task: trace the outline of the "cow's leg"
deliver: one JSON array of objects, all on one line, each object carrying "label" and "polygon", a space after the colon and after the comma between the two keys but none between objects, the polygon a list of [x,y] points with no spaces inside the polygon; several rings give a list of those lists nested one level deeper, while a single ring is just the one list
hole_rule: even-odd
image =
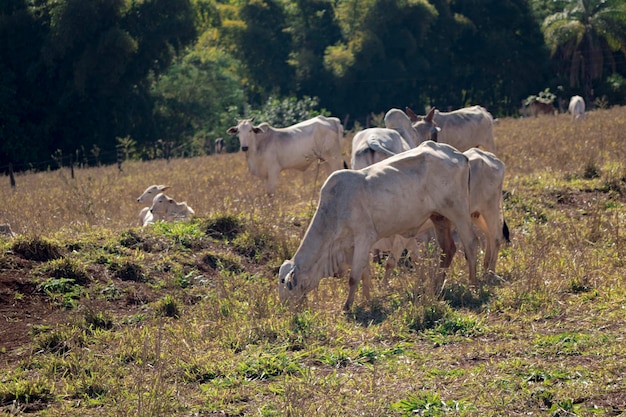
[{"label": "cow's leg", "polygon": [[442,250],[440,262],[440,267],[445,268],[449,268],[456,250],[456,248],[452,234],[452,224],[447,218],[439,214],[433,214],[430,218],[434,226],[437,240]]},{"label": "cow's leg", "polygon": [[369,248],[371,247],[371,243],[367,245],[361,245],[361,248],[357,243],[355,246],[349,280],[349,294],[344,306],[344,310],[349,310],[353,304],[358,287],[362,277],[363,279],[363,294],[366,299],[370,299],[370,289],[371,283],[369,267]]},{"label": "cow's leg", "polygon": [[266,193],[272,196],[275,192],[277,187],[278,179],[280,173],[280,169],[276,166],[272,166],[268,171],[268,174],[266,180]]},{"label": "cow's leg", "polygon": [[479,240],[473,229],[469,213],[466,213],[465,217],[459,217],[459,221],[455,224],[457,232],[462,243],[463,244],[466,260],[468,264],[470,285],[476,286],[478,284],[476,275],[477,253],[479,245]]}]

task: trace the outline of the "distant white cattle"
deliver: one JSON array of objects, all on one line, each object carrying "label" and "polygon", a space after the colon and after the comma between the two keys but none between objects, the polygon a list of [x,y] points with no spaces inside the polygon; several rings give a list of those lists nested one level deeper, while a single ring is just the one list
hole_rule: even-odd
[{"label": "distant white cattle", "polygon": [[568,110],[574,120],[578,120],[584,118],[585,108],[585,101],[580,95],[576,95],[571,97],[568,108]]},{"label": "distant white cattle", "polygon": [[451,231],[453,223],[464,246],[471,284],[476,285],[476,259],[478,239],[472,228],[469,207],[469,182],[470,170],[468,158],[449,145],[426,141],[417,147],[360,170],[343,170],[332,173],[322,187],[318,207],[301,243],[293,258],[284,262],[279,271],[278,287],[280,299],[296,301],[318,286],[321,278],[340,274],[347,265],[351,265],[348,297],[343,308],[349,309],[353,303],[359,282],[363,277],[363,290],[365,297],[369,298],[370,283],[369,252],[373,244],[383,238],[399,234],[408,237],[418,232],[424,223],[429,219],[433,222],[439,243],[443,250],[441,267],[449,267],[456,249]]},{"label": "distant white cattle", "polygon": [[275,192],[279,175],[281,171],[288,169],[306,170],[312,163],[319,160],[327,163],[329,173],[340,169],[344,166],[341,154],[341,141],[343,137],[343,128],[338,118],[332,117],[318,116],[313,118],[285,128],[275,128],[266,123],[254,127],[252,119],[239,120],[236,126],[230,127],[226,132],[232,135],[238,134],[242,150],[245,154],[249,170],[252,174],[261,178],[265,181],[266,192],[271,194]]},{"label": "distant white cattle", "polygon": [[385,116],[385,124],[388,128],[370,128],[360,131],[353,137],[351,155],[351,169],[360,169],[399,153],[414,148],[421,143],[427,140],[436,140],[438,128],[432,121],[434,110],[424,119],[412,125],[408,117],[401,109],[391,109]]},{"label": "distant white cattle", "polygon": [[[496,148],[493,131],[493,117],[484,107],[476,105],[474,106],[460,109],[450,112],[440,112],[436,110],[432,119],[441,130],[437,137],[439,142],[450,144],[462,152],[474,147],[479,147],[489,152],[496,153]],[[412,121],[426,120],[426,116],[418,116],[411,109],[407,107],[407,114]]]},{"label": "distant white cattle", "polygon": [[173,221],[189,219],[195,215],[194,210],[188,206],[186,202],[178,202],[163,193],[159,193],[154,199],[149,211],[153,215],[155,220]]}]

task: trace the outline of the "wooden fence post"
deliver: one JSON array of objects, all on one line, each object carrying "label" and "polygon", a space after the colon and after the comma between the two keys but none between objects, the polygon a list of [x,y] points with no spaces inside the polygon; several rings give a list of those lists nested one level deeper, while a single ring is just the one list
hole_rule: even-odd
[{"label": "wooden fence post", "polygon": [[16,183],[14,175],[12,163],[9,163],[9,170],[10,184],[11,188],[15,189],[16,187]]}]

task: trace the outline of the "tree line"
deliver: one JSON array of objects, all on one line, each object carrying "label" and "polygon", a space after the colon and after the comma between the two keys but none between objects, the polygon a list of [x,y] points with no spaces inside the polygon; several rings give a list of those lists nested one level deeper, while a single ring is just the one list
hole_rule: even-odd
[{"label": "tree line", "polygon": [[[611,104],[623,104],[626,93],[626,1],[620,0],[80,0],[4,0],[0,5],[0,170],[12,163],[15,170],[45,169],[58,153],[94,163],[112,163],[122,152],[126,157],[146,159],[175,156],[191,156],[211,152],[214,139],[223,135],[238,117],[257,115],[259,120],[282,124],[319,112],[336,115],[349,125],[365,125],[371,116],[393,108],[436,106],[444,110],[480,103],[497,116],[514,115],[525,97],[548,88],[565,98],[580,93],[589,101],[600,98]],[[231,150],[236,150],[236,139],[226,141]]]}]

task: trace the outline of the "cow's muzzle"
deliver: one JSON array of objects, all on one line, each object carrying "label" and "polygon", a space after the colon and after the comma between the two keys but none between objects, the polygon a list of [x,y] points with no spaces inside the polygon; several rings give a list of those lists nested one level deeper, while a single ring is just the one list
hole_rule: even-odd
[{"label": "cow's muzzle", "polygon": [[248,150],[248,146],[242,146],[241,149],[243,152],[247,152]]}]

